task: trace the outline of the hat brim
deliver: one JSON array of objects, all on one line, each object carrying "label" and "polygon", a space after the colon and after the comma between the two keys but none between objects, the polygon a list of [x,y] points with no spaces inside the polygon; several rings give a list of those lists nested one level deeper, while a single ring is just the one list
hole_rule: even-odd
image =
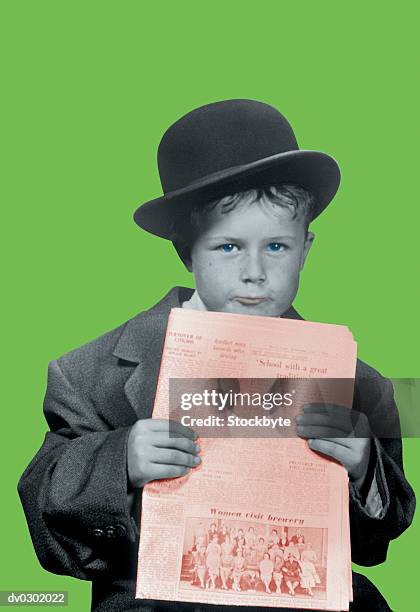
[{"label": "hat brim", "polygon": [[307,150],[299,150],[278,154],[244,165],[233,167],[210,175],[183,188],[169,192],[162,196],[142,204],[134,213],[134,221],[143,229],[162,238],[171,239],[174,220],[198,203],[205,203],[237,192],[259,187],[277,184],[295,184],[310,190],[315,198],[315,207],[312,217],[312,221],[324,210],[336,194],[340,183],[340,169],[334,158],[322,152]]}]

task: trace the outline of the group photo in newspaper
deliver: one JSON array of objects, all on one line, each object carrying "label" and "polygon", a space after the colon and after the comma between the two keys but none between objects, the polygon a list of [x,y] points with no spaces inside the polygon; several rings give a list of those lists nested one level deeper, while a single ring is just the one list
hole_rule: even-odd
[{"label": "group photo in newspaper", "polygon": [[272,524],[257,522],[219,519],[215,522],[210,519],[205,522],[200,518],[191,518],[186,520],[186,530],[184,536],[183,555],[180,579],[182,588],[221,589],[227,590],[274,593],[278,594],[287,593],[293,596],[296,592],[325,599],[326,589],[327,536],[322,528],[293,528],[283,525],[273,528]]}]

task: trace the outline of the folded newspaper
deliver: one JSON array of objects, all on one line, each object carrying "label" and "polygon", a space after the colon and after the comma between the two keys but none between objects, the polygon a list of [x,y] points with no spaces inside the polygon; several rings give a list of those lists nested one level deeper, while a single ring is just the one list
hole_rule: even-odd
[{"label": "folded newspaper", "polygon": [[[152,417],[179,420],[199,432],[202,463],[184,477],[150,482],[143,490],[136,598],[215,604],[325,610],[348,610],[352,600],[348,484],[347,472],[340,464],[310,450],[306,441],[295,436],[294,419],[304,404],[319,399],[351,408],[357,349],[350,331],[343,326],[277,318],[175,309],[169,315]],[[247,406],[237,406],[236,395],[249,399]],[[333,381],[351,381],[346,385],[333,385]]]}]

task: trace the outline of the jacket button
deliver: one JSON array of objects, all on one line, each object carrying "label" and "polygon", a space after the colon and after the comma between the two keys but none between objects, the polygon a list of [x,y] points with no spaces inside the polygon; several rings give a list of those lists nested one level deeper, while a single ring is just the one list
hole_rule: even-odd
[{"label": "jacket button", "polygon": [[107,528],[106,526],[105,533],[107,538],[112,539],[116,537],[116,531],[114,526],[108,526]]},{"label": "jacket button", "polygon": [[117,524],[115,527],[115,532],[117,537],[121,538],[125,537],[127,532],[126,528],[122,525],[121,524]]},{"label": "jacket button", "polygon": [[104,537],[104,532],[103,530],[99,528],[96,528],[92,530],[92,535],[93,535],[95,539],[100,539]]}]

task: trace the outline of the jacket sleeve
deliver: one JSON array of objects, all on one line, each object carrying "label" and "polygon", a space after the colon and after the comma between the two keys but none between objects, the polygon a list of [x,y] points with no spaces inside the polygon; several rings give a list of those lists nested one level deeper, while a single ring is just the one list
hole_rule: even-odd
[{"label": "jacket sleeve", "polygon": [[352,560],[359,565],[370,566],[380,564],[386,560],[389,542],[397,537],[408,528],[412,521],[415,509],[415,495],[404,474],[398,411],[394,401],[392,385],[390,381],[377,375],[377,378],[363,381],[358,390],[359,401],[362,405],[362,410],[367,414],[374,434],[383,431],[388,437],[380,438],[376,436],[372,437],[371,479],[374,473],[382,504],[382,510],[376,518],[368,511],[359,492],[350,483],[350,515]]},{"label": "jacket sleeve", "polygon": [[18,485],[18,489],[37,556],[43,567],[51,572],[69,575],[82,579],[90,579],[112,573],[123,571],[133,553],[136,531],[134,522],[130,515],[127,494],[126,451],[129,427],[112,430],[103,422],[89,399],[73,388],[57,361],[52,361],[49,367],[47,390],[44,403],[44,413],[50,428],[40,449],[23,474]]}]

